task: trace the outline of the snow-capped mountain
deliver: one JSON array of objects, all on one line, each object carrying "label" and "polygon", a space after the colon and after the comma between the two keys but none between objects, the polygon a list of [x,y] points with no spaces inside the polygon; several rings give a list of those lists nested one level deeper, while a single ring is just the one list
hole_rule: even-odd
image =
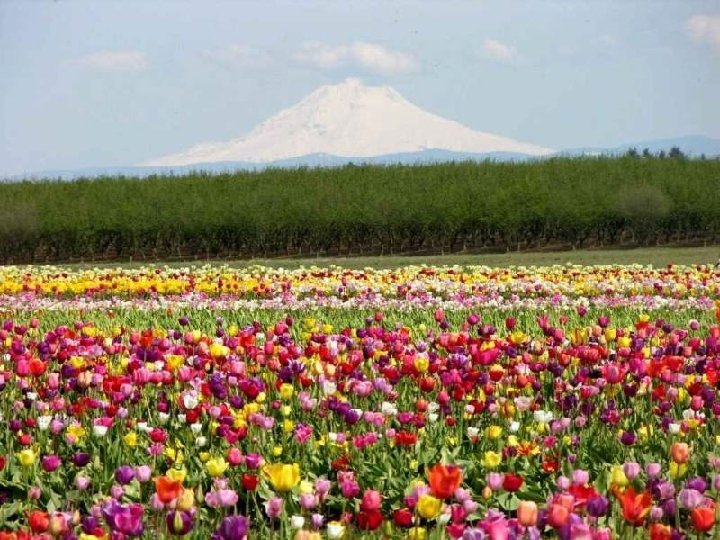
[{"label": "snow-capped mountain", "polygon": [[435,150],[480,154],[500,152],[540,156],[552,153],[550,149],[471,129],[455,121],[446,119],[428,112],[410,102],[392,88],[385,86],[368,86],[356,79],[349,79],[339,84],[322,86],[295,105],[278,113],[257,126],[246,136],[225,142],[199,144],[179,153],[152,159],[142,165],[149,166],[177,166],[228,161],[261,163],[316,154],[358,158]]}]

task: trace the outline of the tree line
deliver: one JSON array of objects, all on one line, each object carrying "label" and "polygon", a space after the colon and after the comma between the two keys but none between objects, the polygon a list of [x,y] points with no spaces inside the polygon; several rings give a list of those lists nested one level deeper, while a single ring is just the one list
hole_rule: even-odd
[{"label": "tree line", "polygon": [[214,258],[424,253],[679,244],[714,243],[720,239],[720,161],[627,155],[619,157],[559,158],[526,162],[472,162],[430,165],[279,169],[211,175],[201,172],[180,176],[155,176],[143,179],[120,177],[60,181],[24,182],[0,185],[0,259],[3,263]]}]

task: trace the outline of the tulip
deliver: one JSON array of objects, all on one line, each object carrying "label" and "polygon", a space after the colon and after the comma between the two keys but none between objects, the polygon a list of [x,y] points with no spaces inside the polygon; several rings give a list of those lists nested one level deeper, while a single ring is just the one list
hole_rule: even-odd
[{"label": "tulip", "polygon": [[337,521],[330,521],[327,526],[327,530],[328,538],[333,540],[343,538],[345,531],[345,526],[341,523]]},{"label": "tulip", "polygon": [[263,470],[265,475],[269,480],[275,490],[281,492],[285,492],[289,491],[300,482],[300,467],[298,463],[293,464],[278,464],[266,465]]},{"label": "tulip", "polygon": [[462,471],[458,466],[437,464],[428,470],[428,481],[432,494],[439,499],[447,499],[453,495],[462,482],[463,476]]},{"label": "tulip", "polygon": [[185,536],[193,527],[193,522],[192,515],[187,511],[179,511],[175,510],[167,513],[166,518],[166,525],[170,534],[177,536]]},{"label": "tulip", "polygon": [[502,455],[496,452],[492,451],[486,451],[483,456],[482,462],[481,462],[484,467],[489,468],[495,468],[499,466],[502,461]]},{"label": "tulip", "polygon": [[227,462],[224,458],[220,457],[216,457],[207,461],[205,465],[209,475],[214,478],[222,476],[225,472],[229,466]]},{"label": "tulip", "polygon": [[382,501],[382,497],[378,491],[369,489],[364,492],[361,504],[361,509],[367,511],[381,510],[380,509]]},{"label": "tulip", "polygon": [[503,485],[503,489],[509,492],[513,492],[518,491],[524,482],[523,478],[519,476],[512,473],[506,473],[504,476]]},{"label": "tulip", "polygon": [[599,518],[605,516],[608,512],[609,506],[609,502],[607,498],[601,495],[599,495],[590,499],[589,499],[586,505],[588,514],[593,517]]},{"label": "tulip", "polygon": [[715,521],[715,504],[710,504],[712,505],[695,508],[691,511],[690,516],[693,526],[698,532],[706,532],[713,528]]},{"label": "tulip", "polygon": [[59,468],[61,464],[61,460],[58,456],[54,455],[43,456],[41,460],[41,464],[42,468],[45,472],[53,472]]},{"label": "tulip", "polygon": [[616,495],[622,505],[623,517],[625,521],[634,526],[641,526],[650,510],[652,499],[649,492],[636,493],[632,487],[628,487],[621,495]]},{"label": "tulip", "polygon": [[126,465],[121,465],[115,472],[115,478],[118,483],[122,485],[129,484],[135,477],[135,473],[134,469],[130,466]]},{"label": "tulip", "polygon": [[427,493],[419,497],[417,505],[418,514],[426,519],[433,519],[439,514],[442,506],[442,501],[439,499]]},{"label": "tulip", "polygon": [[670,452],[673,461],[677,464],[685,464],[689,460],[690,452],[690,446],[686,443],[674,442],[671,447]]},{"label": "tulip", "polygon": [[705,502],[705,498],[701,492],[695,489],[681,489],[678,495],[678,500],[681,506],[687,509],[691,510],[700,506]]},{"label": "tulip", "polygon": [[521,526],[528,527],[532,527],[536,525],[538,518],[538,508],[536,503],[531,501],[520,501],[517,510],[517,519]]},{"label": "tulip", "polygon": [[23,467],[31,467],[35,462],[37,457],[35,453],[32,449],[25,449],[16,454],[16,456]]},{"label": "tulip", "polygon": [[634,462],[628,462],[623,465],[623,471],[630,482],[635,479],[640,473],[642,467],[638,463]]},{"label": "tulip", "polygon": [[220,524],[219,528],[214,532],[211,538],[213,540],[245,540],[249,529],[248,519],[244,516],[240,515],[232,515],[224,518]]},{"label": "tulip", "polygon": [[28,513],[28,523],[33,532],[38,533],[42,533],[48,530],[50,523],[50,518],[48,513],[43,511],[38,510],[34,510]]},{"label": "tulip", "polygon": [[559,528],[564,526],[569,520],[571,511],[566,507],[559,504],[554,503],[549,506],[547,517],[547,521],[550,526],[554,528]]},{"label": "tulip", "polygon": [[167,504],[171,502],[181,495],[182,487],[181,482],[172,480],[166,476],[162,476],[155,479],[156,493],[159,499],[162,503]]},{"label": "tulip", "polygon": [[282,514],[284,503],[283,499],[277,497],[273,497],[266,501],[264,505],[265,512],[268,517],[272,519],[278,518]]},{"label": "tulip", "polygon": [[653,479],[660,475],[662,469],[660,463],[650,463],[645,466],[645,471],[649,478]]}]

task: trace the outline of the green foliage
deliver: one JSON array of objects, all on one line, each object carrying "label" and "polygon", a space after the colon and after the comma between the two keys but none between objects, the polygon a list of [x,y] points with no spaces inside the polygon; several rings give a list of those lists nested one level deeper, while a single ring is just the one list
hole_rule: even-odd
[{"label": "green foliage", "polygon": [[200,172],[183,176],[84,179],[73,182],[46,181],[0,185],[0,262],[16,262],[127,259],[344,255],[457,252],[466,250],[499,251],[546,247],[572,248],[622,245],[681,244],[716,240],[720,229],[720,194],[715,187],[720,176],[720,160],[608,158],[554,159],[524,163],[465,163],[419,166],[351,166],[335,169],[299,169],[212,175]]}]

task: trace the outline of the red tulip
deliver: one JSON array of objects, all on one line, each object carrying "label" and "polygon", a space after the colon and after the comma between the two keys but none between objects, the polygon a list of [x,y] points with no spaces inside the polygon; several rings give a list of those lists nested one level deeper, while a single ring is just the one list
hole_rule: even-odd
[{"label": "red tulip", "polygon": [[408,508],[403,508],[396,510],[393,514],[393,520],[397,526],[402,527],[410,527],[412,524],[413,516],[413,512]]},{"label": "red tulip", "polygon": [[48,513],[43,511],[37,510],[32,510],[28,515],[28,523],[33,532],[37,533],[41,533],[47,531],[49,524],[49,517]]},{"label": "red tulip", "polygon": [[505,473],[503,481],[503,489],[509,492],[513,492],[518,491],[524,482],[523,478],[519,476],[512,473]]},{"label": "red tulip", "polygon": [[375,530],[382,524],[383,518],[382,514],[380,510],[362,510],[356,517],[358,528],[362,530]]},{"label": "red tulip", "polygon": [[242,475],[241,481],[243,488],[247,491],[253,491],[257,488],[259,481],[258,476],[246,473]]},{"label": "red tulip", "polygon": [[715,505],[711,504],[710,506],[699,507],[692,510],[690,516],[694,528],[700,532],[707,532],[715,525]]}]

